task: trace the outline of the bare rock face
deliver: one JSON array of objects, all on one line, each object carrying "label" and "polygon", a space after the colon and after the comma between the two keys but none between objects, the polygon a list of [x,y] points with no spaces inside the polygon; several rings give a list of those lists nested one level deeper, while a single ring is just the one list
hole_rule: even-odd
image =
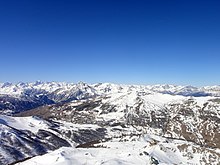
[{"label": "bare rock face", "polygon": [[179,103],[171,104],[167,106],[167,109],[169,109],[170,118],[166,128],[166,132],[165,135],[169,137],[186,139],[188,141],[192,141],[203,146],[207,146],[213,148],[219,148],[220,146],[220,120],[219,116],[220,112],[220,104],[214,100],[210,100],[202,105],[199,106],[193,99],[189,99],[189,100]]}]

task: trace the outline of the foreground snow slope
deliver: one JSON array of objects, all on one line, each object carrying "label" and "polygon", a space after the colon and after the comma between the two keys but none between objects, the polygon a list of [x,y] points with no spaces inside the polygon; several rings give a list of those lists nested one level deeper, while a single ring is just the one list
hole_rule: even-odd
[{"label": "foreground snow slope", "polygon": [[[214,150],[210,150],[196,151],[198,146],[188,142],[179,140],[171,140],[157,136],[151,135],[146,135],[140,138],[138,137],[133,137],[133,139],[128,137],[124,137],[123,139],[114,139],[108,142],[105,142],[88,146],[85,148],[70,148],[64,147],[57,150],[53,152],[46,154],[42,156],[38,156],[21,163],[16,164],[18,165],[85,165],[139,165],[154,164],[167,165],[176,164],[180,165],[193,164],[208,164],[217,165],[220,160],[219,155]],[[212,157],[212,159],[206,160],[203,159],[207,157]]]}]

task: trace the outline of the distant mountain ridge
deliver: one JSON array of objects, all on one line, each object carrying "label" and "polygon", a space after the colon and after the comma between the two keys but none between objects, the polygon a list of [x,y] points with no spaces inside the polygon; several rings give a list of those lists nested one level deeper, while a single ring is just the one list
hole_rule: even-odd
[{"label": "distant mountain ridge", "polygon": [[102,89],[107,89],[111,90],[113,89],[128,88],[140,88],[160,93],[164,93],[180,95],[188,95],[199,92],[203,92],[207,94],[213,95],[216,93],[220,92],[220,85],[198,87],[187,85],[189,86],[175,85],[164,84],[150,85],[128,85],[124,84],[104,83],[89,84],[82,82],[75,83],[57,82],[51,82],[35,81],[37,82],[23,83],[25,82],[13,83],[6,82],[4,83],[0,83],[0,94],[5,94],[19,96],[17,95],[22,95],[25,90],[30,89],[40,90],[43,92],[47,93],[51,93],[57,90],[70,90],[71,88],[76,87],[80,88],[80,89],[88,87],[98,90],[102,90],[103,92],[107,92],[107,91],[103,91],[104,90]]},{"label": "distant mountain ridge", "polygon": [[37,81],[32,83],[27,83],[21,82],[14,84],[6,82],[7,83],[0,83],[0,107],[1,113],[8,114],[12,113],[12,114],[31,109],[41,106],[46,105],[53,104],[61,102],[69,102],[74,100],[78,100],[92,98],[109,94],[114,93],[129,91],[136,91],[148,93],[158,93],[174,95],[190,96],[194,96],[198,97],[203,96],[220,96],[220,86],[208,86],[199,88],[191,86],[164,85],[124,85],[108,83],[86,84],[88,83],[81,82],[74,84],[75,83],[55,82],[47,82]]}]

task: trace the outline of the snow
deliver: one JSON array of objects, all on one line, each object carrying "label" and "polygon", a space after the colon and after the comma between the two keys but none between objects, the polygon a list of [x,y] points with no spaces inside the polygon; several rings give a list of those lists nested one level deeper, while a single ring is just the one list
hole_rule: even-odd
[{"label": "snow", "polygon": [[75,131],[79,129],[88,129],[92,130],[91,129],[95,130],[102,127],[99,126],[94,124],[74,124],[69,122],[63,121],[59,121],[58,119],[58,122],[62,123],[60,126],[60,130],[75,130]]},{"label": "snow", "polygon": [[36,117],[12,117],[8,116],[0,115],[0,123],[6,125],[7,125],[14,128],[22,130],[28,130],[32,132],[37,133],[39,129],[48,129],[48,124],[47,122]]},{"label": "snow", "polygon": [[153,94],[147,95],[143,98],[146,100],[153,103],[161,106],[163,105],[171,102],[185,99],[187,97],[177,95],[163,94],[159,93],[155,93]]},{"label": "snow", "polygon": [[217,97],[207,96],[205,97],[193,97],[193,99],[197,102],[197,106],[198,105],[201,107],[203,107],[203,104],[212,99],[215,99]]},{"label": "snow", "polygon": [[124,93],[119,93],[108,95],[112,98],[108,98],[102,102],[105,103],[110,103],[114,105],[118,105],[123,106],[127,105],[128,106],[133,106],[136,102],[137,104],[137,98],[140,98],[144,100],[149,103],[154,104],[158,106],[162,106],[162,105],[175,101],[177,101],[182,100],[187,98],[184,96],[173,95],[157,93],[148,94],[141,96],[135,91],[132,92]]},{"label": "snow", "polygon": [[131,165],[140,164],[138,165],[149,163],[149,158],[147,157],[141,156],[135,151],[137,150],[130,150],[126,147],[132,147],[124,145],[123,149],[117,149],[119,148],[112,146],[114,147],[110,149],[106,148],[82,148],[78,149],[74,148],[66,148],[64,147],[51,153],[42,156],[38,156],[23,163],[19,163],[16,165],[72,165],[70,164],[79,165],[84,165],[82,164],[91,165],[101,165],[99,164],[108,165]]},{"label": "snow", "polygon": [[17,165],[73,165],[84,165],[82,164],[91,165],[137,165],[142,165],[151,164],[153,160],[158,161],[160,165],[183,164],[200,164],[201,157],[203,153],[194,154],[194,158],[190,158],[178,149],[178,145],[187,144],[190,152],[192,148],[192,144],[185,141],[177,140],[171,141],[161,137],[149,134],[139,139],[127,141],[123,142],[116,138],[108,142],[103,142],[95,145],[95,147],[89,148],[81,148],[67,147],[63,147],[55,151],[49,153],[42,156],[37,156],[33,158],[21,163],[17,163]]}]

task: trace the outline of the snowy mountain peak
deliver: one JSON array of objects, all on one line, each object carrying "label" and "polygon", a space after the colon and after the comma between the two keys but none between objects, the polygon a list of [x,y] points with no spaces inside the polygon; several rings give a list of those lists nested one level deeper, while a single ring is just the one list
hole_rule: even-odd
[{"label": "snowy mountain peak", "polygon": [[109,83],[89,84],[82,82],[80,82],[76,84],[71,83],[51,82],[47,82],[37,81],[33,83],[26,83],[20,82],[16,84],[8,83],[2,83],[0,87],[0,94],[16,95],[20,95],[24,92],[23,91],[28,89],[43,90],[50,93],[55,91],[59,89],[60,90],[65,90],[67,91],[71,89],[76,87],[80,89],[89,89],[94,92],[97,92],[97,94],[109,93],[126,92],[124,91],[138,90],[155,92],[162,93],[177,95],[184,95],[188,96],[193,95],[198,95],[199,97],[200,93],[202,96],[207,95],[220,95],[218,92],[220,91],[220,86],[210,86],[198,88],[193,86],[181,86],[164,84],[162,85],[145,85],[147,86],[141,85],[122,85]]},{"label": "snowy mountain peak", "polygon": [[12,83],[8,82],[2,83],[2,86],[0,87],[4,88],[12,86]]}]

